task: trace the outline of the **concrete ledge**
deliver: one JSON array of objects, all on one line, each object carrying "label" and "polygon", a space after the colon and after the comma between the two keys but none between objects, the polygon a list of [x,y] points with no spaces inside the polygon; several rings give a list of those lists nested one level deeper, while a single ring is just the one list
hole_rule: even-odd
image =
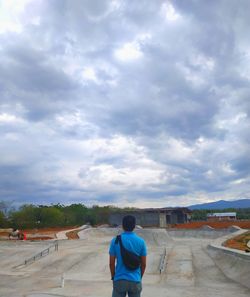
[{"label": "concrete ledge", "polygon": [[215,229],[211,228],[189,229],[177,229],[173,228],[171,229],[167,229],[168,234],[172,237],[183,238],[202,238],[215,239],[229,234],[231,236],[233,231],[234,233],[235,231],[236,230],[228,229]]},{"label": "concrete ledge", "polygon": [[[219,250],[224,253],[230,255],[244,259],[248,261],[250,261],[250,253],[246,253],[246,252],[229,248],[221,246],[222,247],[214,246],[213,244],[209,244],[207,248],[209,249],[218,251]],[[250,263],[249,264],[250,266]]]}]

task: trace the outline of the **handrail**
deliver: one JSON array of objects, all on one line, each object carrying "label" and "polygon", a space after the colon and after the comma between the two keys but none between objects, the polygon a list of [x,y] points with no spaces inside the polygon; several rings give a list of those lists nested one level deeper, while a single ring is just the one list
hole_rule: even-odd
[{"label": "handrail", "polygon": [[25,266],[29,265],[38,260],[41,259],[41,258],[46,256],[50,253],[51,249],[54,249],[54,251],[58,251],[58,241],[55,241],[52,245],[47,248],[43,250],[37,254],[25,260],[24,263],[18,265],[12,268],[17,268],[21,266]]},{"label": "handrail", "polygon": [[164,252],[161,257],[159,269],[161,275],[162,272],[164,272],[166,264],[167,264],[166,262],[167,254],[167,250],[165,247]]}]

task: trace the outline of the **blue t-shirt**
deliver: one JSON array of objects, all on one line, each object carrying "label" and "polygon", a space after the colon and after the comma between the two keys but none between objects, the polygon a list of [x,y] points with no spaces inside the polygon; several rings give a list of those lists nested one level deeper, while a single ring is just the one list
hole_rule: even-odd
[{"label": "blue t-shirt", "polygon": [[[117,260],[116,263],[114,281],[119,280],[126,280],[130,281],[139,282],[141,281],[141,270],[139,266],[139,268],[135,270],[131,270],[127,269],[123,263],[120,251],[120,245],[119,243],[115,244],[116,237],[112,239],[110,246],[109,253],[111,256],[115,256]],[[138,255],[139,256],[146,256],[147,254],[145,241],[140,237],[133,232],[126,232],[122,233],[121,238],[123,245],[126,249]]]}]

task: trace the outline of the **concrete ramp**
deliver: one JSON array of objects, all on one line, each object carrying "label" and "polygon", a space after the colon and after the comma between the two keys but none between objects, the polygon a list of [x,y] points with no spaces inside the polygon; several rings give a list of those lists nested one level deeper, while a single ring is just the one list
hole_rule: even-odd
[{"label": "concrete ramp", "polygon": [[142,230],[137,230],[136,233],[144,239],[148,245],[163,246],[165,246],[173,242],[173,239],[170,237],[165,229],[140,229]]},{"label": "concrete ramp", "polygon": [[15,242],[11,241],[7,241],[5,242],[1,242],[0,255],[0,268],[1,274],[15,273],[13,271],[17,272],[18,271],[12,268],[23,263],[25,259],[26,259],[36,254],[42,250],[47,248],[51,245],[51,241],[33,242],[29,242],[17,241]]},{"label": "concrete ramp", "polygon": [[250,255],[244,258],[242,254],[230,253],[225,252],[225,250],[214,249],[213,247],[209,246],[208,251],[209,254],[213,259],[216,264],[223,272],[227,277],[249,288],[250,288]]},{"label": "concrete ramp", "polygon": [[194,277],[192,261],[192,255],[190,247],[188,246],[182,245],[184,246],[174,246],[169,254],[168,254],[166,271],[165,276],[162,281],[163,282],[168,286],[189,286],[189,287],[194,285]]},{"label": "concrete ramp", "polygon": [[[135,232],[136,234],[144,239],[147,245],[160,246],[165,246],[168,244],[173,242],[173,239],[170,237],[165,229],[148,228],[146,229],[136,229]],[[94,241],[99,240],[102,242],[110,241],[112,238],[123,232],[122,229],[118,228],[88,228],[88,229],[78,232],[79,239],[83,239],[89,241],[96,240]]]},{"label": "concrete ramp", "polygon": [[209,244],[207,249],[209,254],[216,264],[223,272],[227,277],[249,288],[250,288],[250,254],[243,251],[238,250],[229,248],[222,246],[223,242],[224,242],[230,238],[244,233],[247,231],[245,230],[239,230],[234,234],[230,236],[225,236],[216,240],[213,243]]},{"label": "concrete ramp", "polygon": [[94,240],[95,242],[98,241],[104,243],[110,242],[110,240],[121,232],[121,230],[117,228],[94,228],[90,227],[90,228],[78,232],[79,239],[81,239],[86,240],[90,242]]}]

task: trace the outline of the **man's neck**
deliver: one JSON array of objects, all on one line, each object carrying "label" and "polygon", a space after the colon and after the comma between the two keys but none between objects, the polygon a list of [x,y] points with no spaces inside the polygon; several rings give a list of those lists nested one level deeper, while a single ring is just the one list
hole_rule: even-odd
[{"label": "man's neck", "polygon": [[133,234],[133,231],[125,231],[124,229],[123,233],[128,234]]}]

